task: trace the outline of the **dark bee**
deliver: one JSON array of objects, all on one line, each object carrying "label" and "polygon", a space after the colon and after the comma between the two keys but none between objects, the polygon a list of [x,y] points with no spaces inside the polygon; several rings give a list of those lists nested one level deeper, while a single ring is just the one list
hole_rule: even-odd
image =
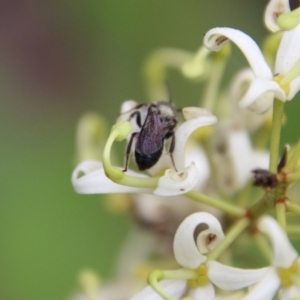
[{"label": "dark bee", "polygon": [[[171,138],[169,153],[173,167],[176,169],[172,153],[173,153],[175,146],[175,134],[174,129],[178,121],[178,114],[176,109],[172,104],[170,100],[169,102],[163,101],[159,101],[148,105],[146,104],[139,105],[136,107],[134,112],[130,115],[129,119],[136,118],[136,123],[142,129],[138,132],[133,132],[128,144],[126,152],[126,158],[124,172],[126,172],[128,168],[130,154],[133,143],[135,140],[135,159],[139,170],[142,171],[149,169],[157,163],[163,152],[165,140]],[[142,124],[140,108],[147,108],[147,113],[144,121]]]}]

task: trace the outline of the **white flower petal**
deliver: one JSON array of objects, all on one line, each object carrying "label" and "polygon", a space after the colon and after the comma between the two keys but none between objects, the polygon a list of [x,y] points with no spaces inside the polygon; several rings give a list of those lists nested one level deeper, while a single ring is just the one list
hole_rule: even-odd
[{"label": "white flower petal", "polygon": [[[180,225],[176,232],[173,245],[175,258],[180,265],[184,267],[189,268],[195,269],[201,264],[206,261],[206,257],[202,254],[206,253],[214,249],[224,238],[224,234],[222,230],[220,222],[212,215],[208,213],[202,212],[198,212],[200,213],[195,213],[186,218]],[[195,229],[204,229],[197,235],[194,239]]]},{"label": "white flower petal", "polygon": [[243,291],[235,291],[237,292],[232,292],[225,295],[220,295],[215,298],[215,300],[240,300],[244,299],[243,297],[245,296],[245,292]]},{"label": "white flower petal", "polygon": [[173,154],[176,166],[178,170],[185,168],[184,156],[186,150],[186,146],[188,139],[193,132],[197,129],[204,126],[208,126],[217,123],[217,118],[211,114],[208,110],[195,107],[189,107],[183,109],[183,113],[185,114],[185,118],[187,118],[187,121],[183,122],[176,131],[175,134],[176,145]]},{"label": "white flower petal", "polygon": [[289,91],[287,98],[287,100],[289,100],[293,99],[296,94],[297,94],[300,89],[300,76],[296,77],[290,84],[290,88]]},{"label": "white flower petal", "polygon": [[252,149],[251,142],[249,136],[245,130],[234,130],[236,131],[231,131],[228,137],[228,153],[232,160],[233,168],[235,172],[236,176],[237,184],[237,188],[241,188],[246,182],[250,176],[250,170],[252,169],[251,160],[249,160],[252,154]]},{"label": "white flower petal", "polygon": [[[77,193],[86,194],[92,194],[125,193],[144,193],[151,192],[151,189],[139,188],[130,187],[122,185],[115,183],[108,178],[105,175],[102,163],[97,161],[84,161],[78,165],[75,169],[72,174],[72,183],[74,188]],[[139,177],[147,177],[143,175],[128,170],[127,174],[132,175]]]},{"label": "white flower petal", "polygon": [[262,151],[253,151],[252,155],[251,164],[251,171],[258,168],[263,169],[268,169],[269,163],[269,159],[270,155],[269,152],[260,150]]},{"label": "white flower petal", "polygon": [[277,52],[275,68],[275,74],[285,75],[295,64],[299,59],[300,57],[300,25],[291,30],[285,31],[283,36],[279,47]]},{"label": "white flower petal", "polygon": [[238,72],[235,76],[231,83],[230,88],[230,92],[229,94],[232,101],[233,109],[240,100],[245,93],[249,87],[251,83],[255,78],[255,76],[251,68],[245,68]]},{"label": "white flower petal", "polygon": [[219,51],[228,39],[235,43],[240,49],[244,54],[250,65],[256,77],[262,77],[272,79],[272,73],[264,58],[264,57],[255,41],[249,36],[242,32],[242,31],[231,28],[223,28],[214,28],[210,30],[205,34],[204,39],[204,45],[210,50],[215,51]]},{"label": "white flower petal", "polygon": [[194,187],[199,181],[199,173],[197,168],[193,162],[191,165],[181,171],[176,172],[175,170],[170,169],[166,170],[164,176],[160,177],[157,188],[152,192],[156,195],[167,196],[172,196],[184,194],[194,188]]},{"label": "white flower petal", "polygon": [[264,18],[265,24],[270,31],[275,32],[281,30],[279,26],[277,25],[276,21],[279,15],[290,11],[289,2],[288,0],[271,0],[267,6],[265,12]]},{"label": "white flower petal", "polygon": [[208,276],[212,283],[222,289],[227,290],[235,290],[250,286],[260,281],[265,275],[270,268],[252,269],[247,269],[249,270],[235,268],[227,266],[215,261],[208,261],[206,264],[208,268]]},{"label": "white flower petal", "polygon": [[210,176],[210,168],[209,163],[204,151],[199,145],[194,142],[192,143],[187,145],[185,155],[185,161],[186,165],[190,165],[193,161],[199,173],[198,181],[194,189],[198,190],[202,190]]},{"label": "white flower petal", "polygon": [[[251,83],[255,78],[253,71],[249,68],[245,68],[238,72],[235,76],[230,85],[229,97],[231,100],[231,119],[233,119],[251,132],[252,132],[259,128],[266,118],[266,114],[261,114],[253,113],[257,110],[256,105],[257,100],[251,105],[256,106],[253,108],[254,112],[250,110],[252,106],[248,107],[249,109],[240,108],[238,104],[239,102],[247,91]],[[273,102],[273,94],[271,100]]]},{"label": "white flower petal", "polygon": [[[159,283],[163,290],[168,294],[173,297],[174,297],[174,300],[180,300],[183,295],[186,289],[186,280],[164,280]],[[161,300],[162,298],[153,290],[151,286],[149,286],[131,298],[129,299],[132,300]]]},{"label": "white flower petal", "polygon": [[243,186],[249,178],[251,174],[252,166],[251,155],[252,157],[252,148],[249,136],[245,130],[237,129],[234,123],[224,123],[219,125],[212,139],[212,156],[217,169],[218,183],[223,192],[227,194],[231,194],[235,192]]},{"label": "white flower petal", "polygon": [[264,233],[270,238],[273,248],[273,265],[277,267],[289,268],[298,257],[298,253],[293,247],[286,235],[283,231],[279,224],[272,217],[268,216],[262,216],[258,221],[257,226],[260,231]]},{"label": "white flower petal", "polygon": [[280,280],[275,269],[274,268],[270,268],[269,270],[262,280],[256,285],[251,289],[249,293],[243,300],[272,300],[274,296],[280,285]]},{"label": "white flower petal", "polygon": [[[279,100],[286,101],[286,95],[277,82],[264,78],[257,78],[253,80],[248,90],[239,103],[240,107],[245,108],[251,106],[255,102],[257,102],[256,107],[251,107],[258,113],[263,113],[272,106],[275,93],[276,98],[281,99]],[[270,93],[269,95],[265,95],[266,93]]]},{"label": "white flower petal", "polygon": [[[279,299],[282,300],[289,300],[293,299],[295,300],[299,299],[300,293],[300,287],[299,287],[292,285],[291,287],[287,288],[281,288],[279,292]],[[299,298],[296,298],[297,297]]]},{"label": "white flower petal", "polygon": [[204,300],[202,299],[209,300],[214,300],[215,298],[215,291],[213,286],[211,283],[207,284],[207,285],[199,287],[195,289],[191,289],[189,292],[189,296],[196,300]]},{"label": "white flower petal", "polygon": [[257,115],[263,116],[270,108],[273,104],[274,97],[274,93],[272,92],[268,92],[263,94],[256,99],[253,103],[246,107],[247,109],[248,110]]},{"label": "white flower petal", "polygon": [[[126,121],[130,121],[132,128],[132,132],[138,132],[142,129],[137,125],[136,118],[137,117],[130,118],[130,116],[135,112],[138,105],[140,105],[140,104],[132,100],[128,100],[122,103],[120,114],[117,120],[117,122]],[[140,113],[141,119],[141,123],[143,124],[146,118],[148,111],[148,105],[146,104],[137,109]],[[128,142],[131,136],[130,134],[127,138],[127,142]]]},{"label": "white flower petal", "polygon": [[134,109],[135,109],[135,107],[139,104],[136,101],[132,100],[128,100],[124,102],[123,102],[121,106],[120,114],[128,113],[130,111]]}]

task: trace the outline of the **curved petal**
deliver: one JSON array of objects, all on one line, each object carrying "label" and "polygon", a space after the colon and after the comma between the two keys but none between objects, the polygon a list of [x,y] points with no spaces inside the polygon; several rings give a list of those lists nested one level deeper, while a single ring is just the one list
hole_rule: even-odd
[{"label": "curved petal", "polygon": [[251,176],[251,171],[253,168],[251,157],[253,152],[250,139],[246,131],[242,130],[236,129],[235,123],[225,123],[219,125],[212,139],[212,156],[217,169],[218,183],[223,192],[227,194],[232,194],[242,187]]},{"label": "curved petal", "polygon": [[199,181],[199,173],[197,168],[194,163],[190,163],[192,164],[186,168],[182,171],[177,172],[171,169],[166,170],[164,176],[160,177],[157,188],[152,192],[156,195],[167,196],[172,196],[184,194],[194,188],[194,187]]},{"label": "curved petal", "polygon": [[[160,282],[160,285],[165,292],[171,296],[174,297],[174,300],[180,300],[183,295],[186,289],[186,280],[164,280]],[[149,286],[131,298],[129,299],[132,300],[161,300],[162,298],[153,290],[151,286]]]},{"label": "curved petal", "polygon": [[204,126],[208,126],[217,123],[217,118],[213,115],[208,110],[196,107],[187,107],[183,108],[183,112],[184,116],[187,121],[183,122],[176,131],[175,135],[176,145],[173,154],[174,160],[176,165],[179,171],[185,167],[185,163],[183,158],[185,157],[186,146],[188,139],[193,132],[197,129]]},{"label": "curved petal", "polygon": [[195,289],[191,289],[189,292],[189,296],[196,300],[204,300],[202,299],[209,300],[214,300],[215,298],[215,291],[213,286],[211,283],[207,284],[207,285],[199,287]]},{"label": "curved petal", "polygon": [[230,93],[229,91],[230,98],[233,103],[232,104],[235,108],[236,103],[238,103],[241,98],[248,88],[253,80],[255,79],[255,76],[251,68],[245,68],[238,72],[235,76],[231,83],[230,88]]},{"label": "curved petal", "polygon": [[280,226],[275,219],[269,216],[262,216],[258,221],[257,226],[260,231],[264,233],[270,238],[273,248],[273,265],[277,267],[289,268],[298,257],[298,253],[293,247],[286,235],[283,231]]},{"label": "curved petal", "polygon": [[208,268],[208,276],[212,283],[222,289],[227,290],[235,290],[250,286],[260,281],[266,274],[269,268],[254,269],[248,269],[248,270],[230,267],[215,261],[208,261],[206,264]]},{"label": "curved petal", "polygon": [[287,0],[271,0],[267,6],[265,11],[264,18],[265,24],[268,29],[273,32],[275,32],[281,30],[281,29],[277,24],[276,19],[277,21],[278,16],[284,13],[290,12],[289,1]]},{"label": "curved petal", "polygon": [[247,181],[251,174],[250,172],[252,168],[251,160],[249,160],[252,154],[252,147],[250,139],[248,133],[244,130],[237,130],[235,131],[231,131],[228,137],[228,153],[232,160],[233,168],[236,175],[237,188],[241,188]]},{"label": "curved petal", "polygon": [[[245,108],[249,111],[256,114],[257,115],[261,116],[263,115],[272,107],[274,98],[274,94],[275,93],[269,92],[263,94],[256,99],[253,103],[246,107]],[[240,107],[243,108],[241,104],[240,103]]]},{"label": "curved petal", "polygon": [[[255,78],[255,76],[251,68],[245,68],[238,72],[233,79],[230,85],[229,97],[231,101],[231,108],[230,110],[231,114],[231,118],[243,125],[247,129],[251,132],[259,128],[266,118],[266,114],[258,114],[251,111],[251,106],[247,109],[240,108],[238,104],[241,99],[247,91],[251,83]],[[254,106],[254,112],[257,110]],[[273,100],[273,96],[271,100]],[[253,105],[255,105],[255,101]]]},{"label": "curved petal", "polygon": [[[120,114],[124,114],[129,112],[130,111],[131,111],[136,108],[136,107],[138,104],[136,101],[132,100],[128,100],[124,102],[123,102],[121,106]],[[120,117],[122,117],[121,115]]]},{"label": "curved petal", "polygon": [[263,279],[255,286],[253,288],[243,300],[272,300],[274,296],[280,285],[280,281],[276,271],[274,268],[270,268],[269,270]]},{"label": "curved petal", "polygon": [[297,94],[300,89],[300,76],[296,77],[290,84],[290,87],[288,97],[287,95],[287,100],[289,100],[293,99],[296,94]]},{"label": "curved petal", "polygon": [[286,95],[277,82],[264,78],[257,78],[253,80],[248,90],[239,103],[240,107],[244,108],[248,107],[256,102],[255,106],[250,107],[258,113],[263,113],[272,106],[275,93],[276,98],[281,99],[279,100],[286,101]]},{"label": "curved petal", "polygon": [[210,30],[205,34],[204,39],[204,45],[210,50],[215,51],[219,51],[228,39],[235,43],[240,49],[243,53],[248,61],[256,77],[264,77],[268,79],[272,79],[272,73],[270,69],[265,60],[263,55],[255,41],[249,36],[239,30],[231,28],[223,28],[214,28]]},{"label": "curved petal", "polygon": [[[75,169],[72,174],[72,182],[74,189],[77,193],[84,194],[93,194],[124,193],[147,193],[152,191],[151,189],[139,188],[130,187],[118,184],[112,181],[106,177],[103,167],[102,163],[97,161],[84,161],[78,165]],[[133,175],[139,177],[146,177],[144,175],[130,171],[128,174]]]},{"label": "curved petal", "polygon": [[185,159],[185,161],[186,165],[190,165],[193,161],[194,162],[196,167],[197,167],[199,174],[198,180],[196,185],[193,189],[202,190],[210,176],[210,168],[209,163],[204,151],[199,145],[194,142],[191,143],[186,146]]},{"label": "curved petal", "polygon": [[[201,264],[206,261],[206,256],[202,255],[214,249],[224,238],[224,234],[222,230],[220,222],[212,215],[208,213],[204,212],[199,212],[191,215],[184,220],[180,225],[176,232],[173,245],[175,258],[180,265],[187,268],[195,269]],[[201,229],[201,226],[203,230],[195,237],[194,236],[196,229]]]},{"label": "curved petal", "polygon": [[291,30],[285,31],[283,36],[279,47],[277,53],[275,67],[275,74],[285,75],[295,64],[299,59],[300,57],[300,25]]}]

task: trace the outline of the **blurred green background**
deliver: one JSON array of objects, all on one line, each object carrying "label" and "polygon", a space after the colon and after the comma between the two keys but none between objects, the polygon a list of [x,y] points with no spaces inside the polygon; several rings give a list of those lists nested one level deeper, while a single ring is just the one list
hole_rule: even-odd
[{"label": "blurred green background", "polygon": [[[111,125],[118,114],[120,104],[125,100],[147,101],[142,70],[143,61],[151,51],[164,46],[176,47],[194,51],[201,45],[203,34],[212,27],[227,26],[238,28],[250,34],[259,44],[266,33],[262,23],[262,13],[267,1],[215,0],[96,0],[49,1],[35,0],[2,0],[0,14],[0,119],[1,165],[0,204],[0,300],[65,299],[76,287],[76,278],[79,271],[89,266],[104,276],[110,276],[114,261],[131,225],[131,218],[107,213],[99,195],[77,195],[72,189],[70,178],[74,165],[75,143],[75,129],[78,120],[83,113],[92,110],[106,115]],[[188,82],[175,73],[170,73],[170,80],[175,101],[179,105],[197,105],[201,93],[201,85]],[[300,105],[296,100],[286,105],[289,119],[284,131],[283,143],[295,141],[299,137],[298,113]],[[236,55],[230,61],[228,68],[230,74],[246,63],[241,54],[235,50]]]}]

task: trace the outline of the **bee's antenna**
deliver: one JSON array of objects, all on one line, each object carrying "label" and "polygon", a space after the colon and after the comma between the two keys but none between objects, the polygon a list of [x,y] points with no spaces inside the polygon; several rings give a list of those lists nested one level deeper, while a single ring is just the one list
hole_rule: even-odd
[{"label": "bee's antenna", "polygon": [[173,99],[171,89],[170,84],[168,80],[165,80],[165,82],[168,94],[169,98],[168,96],[168,102],[170,103],[174,102],[172,101]]}]

